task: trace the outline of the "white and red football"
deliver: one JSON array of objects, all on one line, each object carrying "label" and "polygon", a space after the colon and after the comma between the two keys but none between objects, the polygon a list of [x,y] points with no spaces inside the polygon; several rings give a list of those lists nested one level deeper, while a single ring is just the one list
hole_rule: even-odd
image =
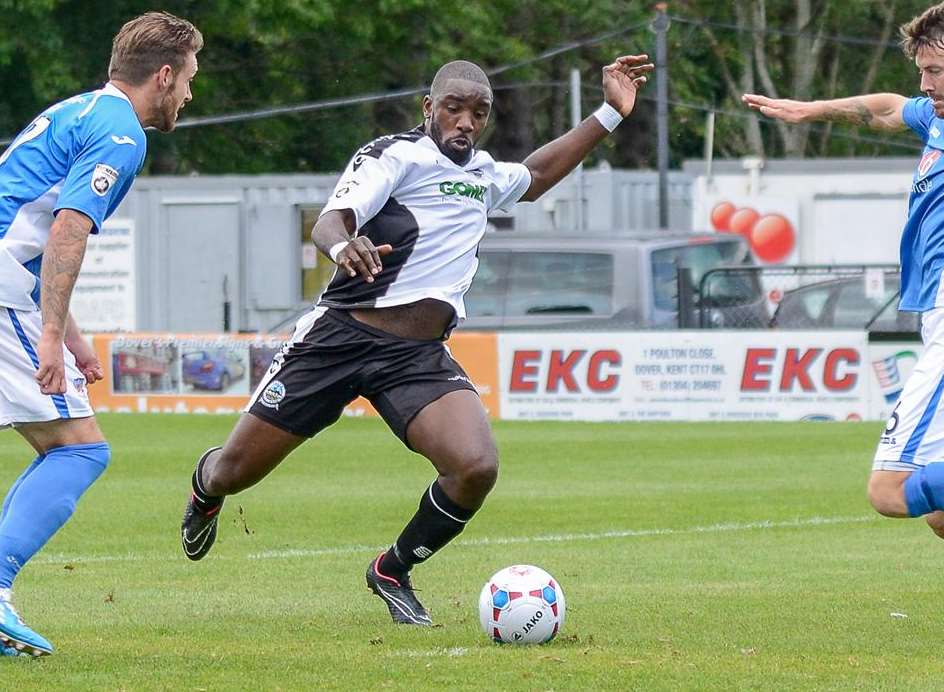
[{"label": "white and red football", "polygon": [[558,634],[563,625],[565,616],[565,598],[559,583],[547,572],[540,568],[529,565],[514,565],[498,571],[486,582],[480,594],[479,605],[480,620],[483,631],[496,642],[522,644],[537,644],[549,642]]}]

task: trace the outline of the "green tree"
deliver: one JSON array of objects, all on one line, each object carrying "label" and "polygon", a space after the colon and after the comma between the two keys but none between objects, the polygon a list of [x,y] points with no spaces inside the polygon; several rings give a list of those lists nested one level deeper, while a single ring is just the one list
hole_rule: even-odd
[{"label": "green tree", "polygon": [[[497,157],[516,161],[569,127],[569,73],[574,67],[582,73],[582,111],[588,115],[600,103],[600,68],[618,54],[654,51],[653,8],[623,0],[506,0],[444,4],[430,0],[376,0],[368,4],[321,0],[167,0],[162,8],[193,20],[206,38],[192,101],[183,113],[184,119],[423,87],[442,63],[459,58],[476,61],[487,70],[512,65],[492,76],[496,97],[492,122],[481,143]],[[831,126],[791,127],[763,120],[743,109],[738,99],[746,90],[797,98],[826,98],[870,91],[917,91],[914,68],[893,45],[897,26],[925,8],[924,0],[750,0],[734,3],[676,0],[668,8],[674,19],[669,31],[670,141],[673,162],[702,155],[707,110],[717,111],[715,142],[720,155],[806,156],[900,154],[915,146],[912,139],[891,136],[887,142],[905,142],[904,147],[864,140],[869,133]],[[405,130],[419,123],[421,95],[246,121],[180,129],[171,136],[150,136],[147,173],[249,173],[341,170],[355,148],[380,134]],[[78,0],[0,0],[4,21],[0,34],[0,137],[13,135],[43,108],[74,93],[96,88],[106,80],[112,37],[124,21],[153,7],[149,0],[111,0],[105,4]],[[605,159],[615,167],[653,167],[655,155],[655,89],[650,85],[643,93],[633,117],[592,154],[589,164]]]}]

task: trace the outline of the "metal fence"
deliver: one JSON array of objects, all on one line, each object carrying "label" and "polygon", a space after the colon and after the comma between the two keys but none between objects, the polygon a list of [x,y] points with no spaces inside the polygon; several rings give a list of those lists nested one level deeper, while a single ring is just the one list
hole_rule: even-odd
[{"label": "metal fence", "polygon": [[900,313],[897,308],[900,289],[900,267],[892,264],[844,265],[744,266],[718,268],[705,272],[696,286],[680,271],[679,304],[686,307],[678,312],[680,328],[756,328],[764,326],[783,329],[865,329],[871,332],[918,332],[919,316],[915,313]]}]

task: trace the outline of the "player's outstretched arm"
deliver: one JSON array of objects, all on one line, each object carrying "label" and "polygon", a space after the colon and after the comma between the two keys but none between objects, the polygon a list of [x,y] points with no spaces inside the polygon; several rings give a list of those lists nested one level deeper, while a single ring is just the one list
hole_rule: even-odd
[{"label": "player's outstretched arm", "polygon": [[65,393],[66,389],[64,368],[63,349],[70,298],[85,253],[88,237],[92,227],[92,221],[82,213],[69,209],[63,209],[58,214],[50,230],[49,240],[44,252],[41,268],[41,308],[43,320],[43,329],[37,348],[39,367],[35,376],[43,394]]},{"label": "player's outstretched arm", "polygon": [[646,55],[621,56],[603,68],[603,87],[605,104],[600,117],[592,115],[568,132],[532,153],[523,162],[531,172],[533,182],[521,199],[526,202],[535,200],[552,187],[577,166],[597,144],[605,138],[634,108],[637,92],[648,81],[646,76],[653,68]]},{"label": "player's outstretched arm", "polygon": [[866,126],[878,130],[900,130],[906,128],[902,113],[907,98],[901,95],[889,93],[878,93],[838,99],[815,101],[799,101],[787,99],[772,99],[758,94],[744,94],[741,101],[750,108],[758,111],[763,115],[790,123],[800,123],[816,121],[827,121],[842,122]]}]

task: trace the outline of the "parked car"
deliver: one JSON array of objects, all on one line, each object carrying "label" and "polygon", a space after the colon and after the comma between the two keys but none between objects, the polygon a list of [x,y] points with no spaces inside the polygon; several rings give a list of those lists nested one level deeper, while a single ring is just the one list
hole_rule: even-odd
[{"label": "parked car", "polygon": [[123,393],[138,392],[158,392],[173,391],[176,387],[172,373],[173,352],[168,351],[155,353],[149,350],[133,348],[115,350],[112,355],[112,368],[115,391]]},{"label": "parked car", "polygon": [[[690,302],[686,309],[690,325],[696,322],[691,316],[701,302],[696,290],[704,272],[723,266],[752,264],[751,254],[744,238],[731,234],[654,231],[616,234],[568,236],[516,232],[487,234],[478,248],[479,269],[465,298],[467,318],[459,327],[465,330],[537,329],[607,329],[670,328],[679,327],[679,269],[687,269],[682,283],[690,287]],[[716,286],[709,309],[714,326],[766,327],[769,320],[766,299],[758,279],[753,274]],[[307,307],[268,330],[273,333],[289,333],[297,319],[311,308]]]},{"label": "parked car", "polygon": [[896,272],[886,272],[882,291],[875,293],[867,292],[864,275],[847,277],[814,283],[787,291],[783,295],[771,319],[771,328],[804,329],[835,328],[840,329],[867,329],[871,331],[894,332],[919,332],[919,317],[917,313],[899,312],[897,308],[900,288],[900,274]]},{"label": "parked car", "polygon": [[[563,237],[520,233],[486,236],[479,250],[479,270],[466,299],[468,318],[461,328],[472,330],[543,328],[601,329],[612,328],[674,328],[680,326],[679,305],[679,284],[688,285],[689,303],[683,301],[683,322],[694,327],[692,312],[700,306],[699,283],[705,272],[723,266],[752,264],[751,254],[743,237],[727,234],[655,231],[595,236],[589,235]],[[746,275],[717,286],[709,309],[715,326],[744,327],[766,327],[769,317],[763,290],[755,275]]]},{"label": "parked car", "polygon": [[182,374],[183,382],[197,389],[224,391],[234,382],[245,376],[246,368],[241,355],[237,352],[225,349],[195,351],[184,353],[182,359]]}]

